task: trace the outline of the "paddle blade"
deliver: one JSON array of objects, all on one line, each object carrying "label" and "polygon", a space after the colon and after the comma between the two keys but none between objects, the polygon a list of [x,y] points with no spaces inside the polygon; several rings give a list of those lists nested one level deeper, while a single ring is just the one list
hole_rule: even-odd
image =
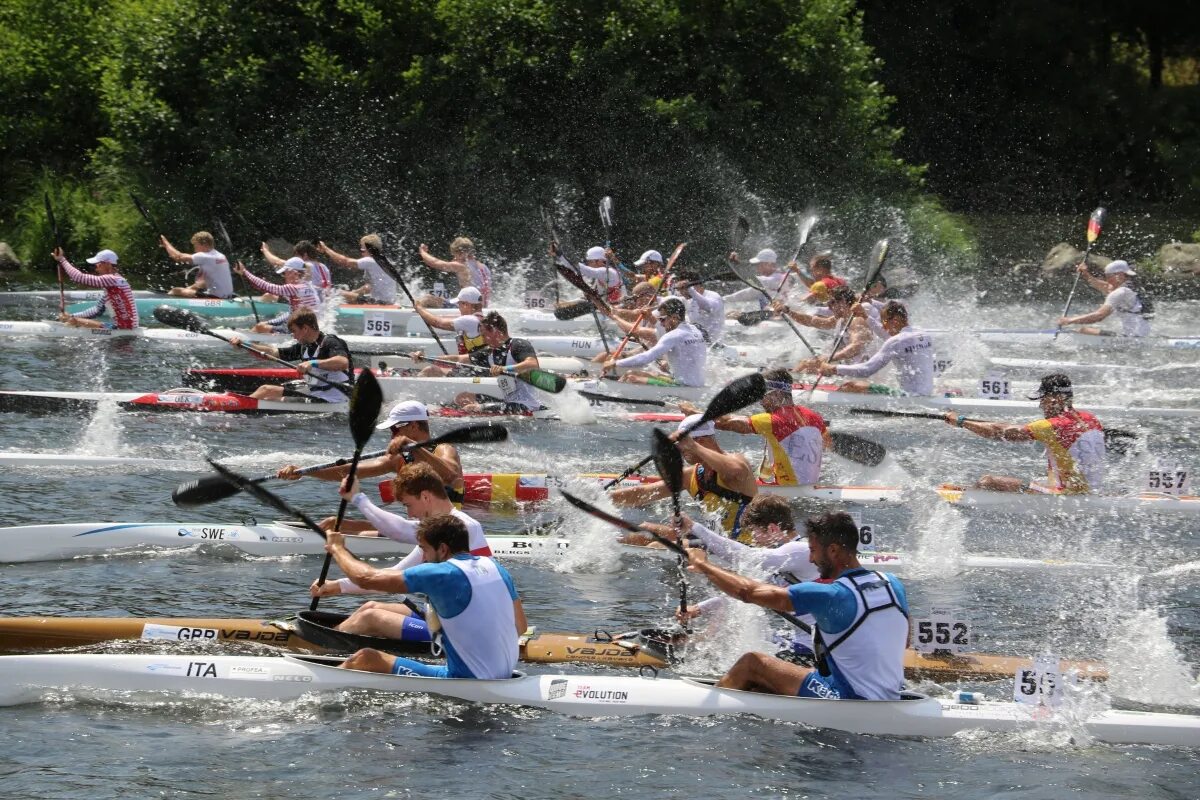
[{"label": "paddle blade", "polygon": [[854,462],[871,467],[878,466],[883,460],[887,454],[886,448],[875,442],[851,434],[840,432],[831,432],[832,444],[832,450],[840,456]]},{"label": "paddle blade", "polygon": [[157,227],[147,208],[144,205],[137,196],[130,192],[129,195],[132,201],[143,218],[157,231]]},{"label": "paddle blade", "polygon": [[560,494],[572,505],[588,514],[604,521],[620,529],[635,533],[647,533],[636,525],[596,507],[564,490],[560,490]]},{"label": "paddle blade", "polygon": [[612,219],[613,203],[611,196],[604,196],[600,202],[599,207],[599,211],[602,223],[605,228],[611,228],[613,223]]},{"label": "paddle blade", "polygon": [[573,302],[560,304],[556,307],[553,313],[554,317],[559,320],[571,320],[592,312],[593,306],[590,301],[585,299]]},{"label": "paddle blade", "polygon": [[375,430],[375,424],[379,416],[383,401],[382,389],[373,372],[369,370],[363,370],[359,375],[350,396],[349,407],[350,426],[353,439],[357,450],[361,451]]},{"label": "paddle blade", "polygon": [[729,267],[737,279],[749,287],[761,293],[770,300],[770,295],[762,284],[754,270],[742,262],[729,261]]},{"label": "paddle blade", "polygon": [[760,400],[765,395],[767,388],[765,379],[760,372],[738,378],[728,384],[717,393],[710,402],[708,407],[697,424],[701,424],[716,419]]},{"label": "paddle blade", "polygon": [[797,251],[799,251],[807,242],[812,230],[819,218],[816,214],[811,213],[802,217],[798,224],[798,238]]},{"label": "paddle blade", "polygon": [[765,321],[771,317],[771,311],[765,310],[748,311],[740,313],[736,318],[738,323],[744,326],[753,326]]},{"label": "paddle blade", "polygon": [[233,246],[231,239],[226,229],[221,220],[215,218],[214,226],[225,250],[227,254],[232,254]]},{"label": "paddle blade", "polygon": [[556,394],[562,392],[567,384],[567,379],[559,374],[539,369],[535,369],[524,375],[520,376],[522,380],[543,391]]},{"label": "paddle blade", "polygon": [[211,503],[231,497],[241,492],[240,487],[219,475],[212,475],[181,483],[176,487],[172,494],[172,500],[178,507],[191,507]]},{"label": "paddle blade", "polygon": [[731,238],[732,248],[735,251],[740,249],[750,231],[750,223],[744,216],[739,214],[735,222]]},{"label": "paddle blade", "polygon": [[683,489],[683,458],[678,446],[661,429],[653,428],[652,451],[656,470],[673,495],[677,496]]},{"label": "paddle blade", "polygon": [[682,242],[676,246],[676,247],[669,258],[664,268],[664,272],[669,272],[673,269],[674,265],[687,245],[687,242]]},{"label": "paddle blade", "polygon": [[166,325],[199,333],[209,333],[208,327],[200,318],[188,310],[166,305],[160,305],[154,309],[153,314],[156,320]]},{"label": "paddle blade", "polygon": [[1089,218],[1086,235],[1089,246],[1096,241],[1100,235],[1106,218],[1106,210],[1102,207],[1098,207],[1092,213]]},{"label": "paddle blade", "polygon": [[261,502],[276,509],[289,518],[297,518],[301,520],[312,530],[325,539],[325,533],[310,517],[293,507],[276,494],[266,489],[261,485],[232,471],[211,459],[206,459],[207,463],[224,479],[251,495]]},{"label": "paddle blade", "polygon": [[493,443],[506,441],[508,437],[508,431],[504,426],[487,424],[476,424],[453,429],[424,443],[420,446],[435,446],[441,444],[470,444]]},{"label": "paddle blade", "polygon": [[890,250],[889,240],[885,238],[878,241],[872,250],[868,264],[868,268],[867,277],[864,286],[869,288],[875,283],[882,271]]},{"label": "paddle blade", "polygon": [[54,215],[50,198],[48,193],[44,193],[44,204],[47,217],[54,239],[56,247],[61,248],[61,240],[55,216]]}]

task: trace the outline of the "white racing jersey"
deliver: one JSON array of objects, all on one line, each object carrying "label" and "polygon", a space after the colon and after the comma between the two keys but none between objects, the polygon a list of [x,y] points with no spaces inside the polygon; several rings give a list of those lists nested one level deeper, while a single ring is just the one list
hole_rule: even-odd
[{"label": "white racing jersey", "polygon": [[1143,305],[1134,290],[1129,285],[1125,285],[1108,293],[1103,304],[1112,309],[1114,315],[1120,323],[1123,336],[1142,337],[1150,335],[1150,327],[1149,322],[1143,315]]},{"label": "white racing jersey", "polygon": [[894,364],[900,388],[911,396],[929,396],[933,394],[934,384],[934,347],[932,338],[924,331],[910,325],[885,341],[877,353],[862,364],[836,364],[836,375],[854,378],[865,378],[873,375],[889,363]]},{"label": "white racing jersey", "polygon": [[380,304],[394,304],[396,299],[397,287],[395,280],[388,275],[373,258],[368,256],[356,260],[357,266],[365,275],[370,286],[370,297]]},{"label": "white racing jersey", "polygon": [[232,297],[234,293],[230,266],[225,255],[215,250],[204,252],[198,252],[191,255],[191,263],[198,268],[205,281],[205,292],[210,295],[224,299]]},{"label": "white racing jersey", "polygon": [[720,294],[711,290],[706,290],[702,293],[694,287],[689,287],[687,293],[686,313],[688,321],[700,331],[709,344],[719,344],[724,336],[725,319],[724,302]]},{"label": "white racing jersey", "polygon": [[660,357],[666,357],[670,368],[672,377],[678,384],[688,386],[704,386],[706,381],[705,374],[707,347],[702,334],[690,322],[683,322],[673,330],[663,333],[653,347],[639,354],[618,360],[615,364],[621,368],[635,368],[650,364]]}]

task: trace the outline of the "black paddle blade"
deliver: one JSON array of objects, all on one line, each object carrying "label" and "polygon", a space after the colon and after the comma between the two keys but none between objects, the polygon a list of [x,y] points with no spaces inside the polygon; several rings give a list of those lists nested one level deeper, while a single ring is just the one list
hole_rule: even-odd
[{"label": "black paddle blade", "polygon": [[56,247],[61,248],[61,239],[55,216],[54,215],[50,198],[48,193],[44,193],[44,204],[47,217],[54,239]]},{"label": "black paddle blade", "polygon": [[713,420],[758,401],[765,395],[767,388],[765,379],[761,373],[753,373],[736,379],[725,386],[712,399],[698,424]]},{"label": "black paddle blade", "polygon": [[863,465],[873,467],[881,463],[887,454],[886,448],[875,442],[850,434],[842,432],[831,432],[832,448],[835,453],[847,459]]},{"label": "black paddle blade", "polygon": [[444,444],[470,444],[493,443],[506,441],[508,437],[508,430],[503,425],[476,424],[453,429],[420,445],[425,446]]},{"label": "black paddle blade", "polygon": [[350,428],[356,449],[361,451],[374,432],[383,402],[383,395],[381,387],[372,371],[364,369],[359,375],[351,394],[349,405]]},{"label": "black paddle blade", "polygon": [[178,507],[191,507],[211,503],[231,497],[241,492],[241,488],[220,475],[212,475],[181,483],[176,487],[172,494],[172,500]]},{"label": "black paddle blade", "polygon": [[741,312],[736,318],[738,323],[744,326],[753,326],[765,321],[771,317],[771,311],[765,309],[761,310]]},{"label": "black paddle blade", "polygon": [[683,458],[678,446],[660,428],[654,428],[652,435],[652,446],[653,458],[657,472],[672,493],[676,497],[683,488]]},{"label": "black paddle blade", "polygon": [[207,463],[223,478],[254,497],[261,502],[276,509],[286,516],[302,520],[308,528],[314,531],[324,539],[327,535],[310,517],[293,507],[280,497],[259,484],[232,471],[213,460],[206,458]]},{"label": "black paddle blade", "polygon": [[136,195],[131,192],[129,194],[132,201],[143,218],[157,231],[157,226],[148,210]]},{"label": "black paddle blade", "polygon": [[634,524],[594,506],[564,490],[560,490],[560,494],[572,505],[579,509],[620,529],[635,533],[643,534],[647,532]]},{"label": "black paddle blade", "polygon": [[559,320],[569,320],[577,318],[593,311],[593,304],[587,299],[558,305],[553,312],[554,317]]},{"label": "black paddle blade", "polygon": [[866,281],[864,286],[868,288],[875,283],[881,273],[889,253],[890,248],[888,239],[885,238],[878,241],[872,250],[868,264],[868,271]]},{"label": "black paddle blade", "polygon": [[197,316],[188,310],[167,305],[160,305],[154,309],[153,314],[156,320],[166,325],[199,333],[208,333],[208,326]]},{"label": "black paddle blade", "polygon": [[746,217],[739,214],[736,218],[731,239],[733,251],[739,250],[744,242],[750,231],[750,224]]}]

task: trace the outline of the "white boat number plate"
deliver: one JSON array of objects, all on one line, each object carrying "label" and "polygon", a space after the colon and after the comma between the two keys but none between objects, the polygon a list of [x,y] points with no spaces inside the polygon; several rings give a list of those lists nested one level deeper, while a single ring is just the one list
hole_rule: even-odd
[{"label": "white boat number plate", "polygon": [[1063,686],[1070,676],[1064,676],[1060,670],[1060,660],[1055,656],[1041,656],[1035,660],[1032,666],[1018,669],[1015,674],[1013,700],[1018,703],[1037,706],[1056,707],[1061,703]]},{"label": "white boat number plate", "polygon": [[914,650],[922,653],[945,652],[955,654],[971,651],[973,644],[973,630],[971,622],[955,609],[933,607],[929,617],[911,619],[911,645]]},{"label": "white boat number plate", "polygon": [[517,391],[517,380],[513,377],[509,375],[501,375],[497,377],[497,387],[508,397],[512,396]]},{"label": "white boat number plate", "polygon": [[524,295],[524,307],[530,310],[543,311],[547,309],[548,305],[548,299],[539,291],[526,291]]},{"label": "white boat number plate", "polygon": [[953,360],[944,358],[940,358],[935,354],[933,363],[934,367],[934,373],[935,377],[940,377],[953,366]]},{"label": "white boat number plate", "polygon": [[1148,470],[1145,487],[1147,491],[1176,496],[1189,494],[1190,485],[1190,468],[1164,462],[1158,462]]},{"label": "white boat number plate", "polygon": [[1011,398],[1011,385],[1009,380],[1003,372],[990,371],[981,379],[979,389],[979,397],[984,399],[999,400],[1007,400]]},{"label": "white boat number plate", "polygon": [[391,336],[392,328],[392,323],[390,318],[387,314],[375,312],[363,314],[363,334],[370,336]]},{"label": "white boat number plate", "polygon": [[859,553],[873,553],[877,551],[876,534],[873,524],[863,519],[863,515],[861,511],[852,511],[848,514],[853,520],[859,532]]},{"label": "white boat number plate", "polygon": [[452,295],[446,290],[444,282],[434,282],[431,294],[436,297],[444,299],[449,299]]}]

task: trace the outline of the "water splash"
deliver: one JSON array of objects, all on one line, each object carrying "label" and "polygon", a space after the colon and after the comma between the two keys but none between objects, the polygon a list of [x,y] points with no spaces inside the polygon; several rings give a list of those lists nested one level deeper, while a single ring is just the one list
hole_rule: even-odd
[{"label": "water splash", "polygon": [[1113,695],[1148,704],[1200,707],[1200,683],[1191,675],[1187,664],[1172,640],[1167,627],[1167,618],[1157,609],[1139,609],[1118,624],[1111,626],[1105,657],[1109,667],[1108,689]]}]

